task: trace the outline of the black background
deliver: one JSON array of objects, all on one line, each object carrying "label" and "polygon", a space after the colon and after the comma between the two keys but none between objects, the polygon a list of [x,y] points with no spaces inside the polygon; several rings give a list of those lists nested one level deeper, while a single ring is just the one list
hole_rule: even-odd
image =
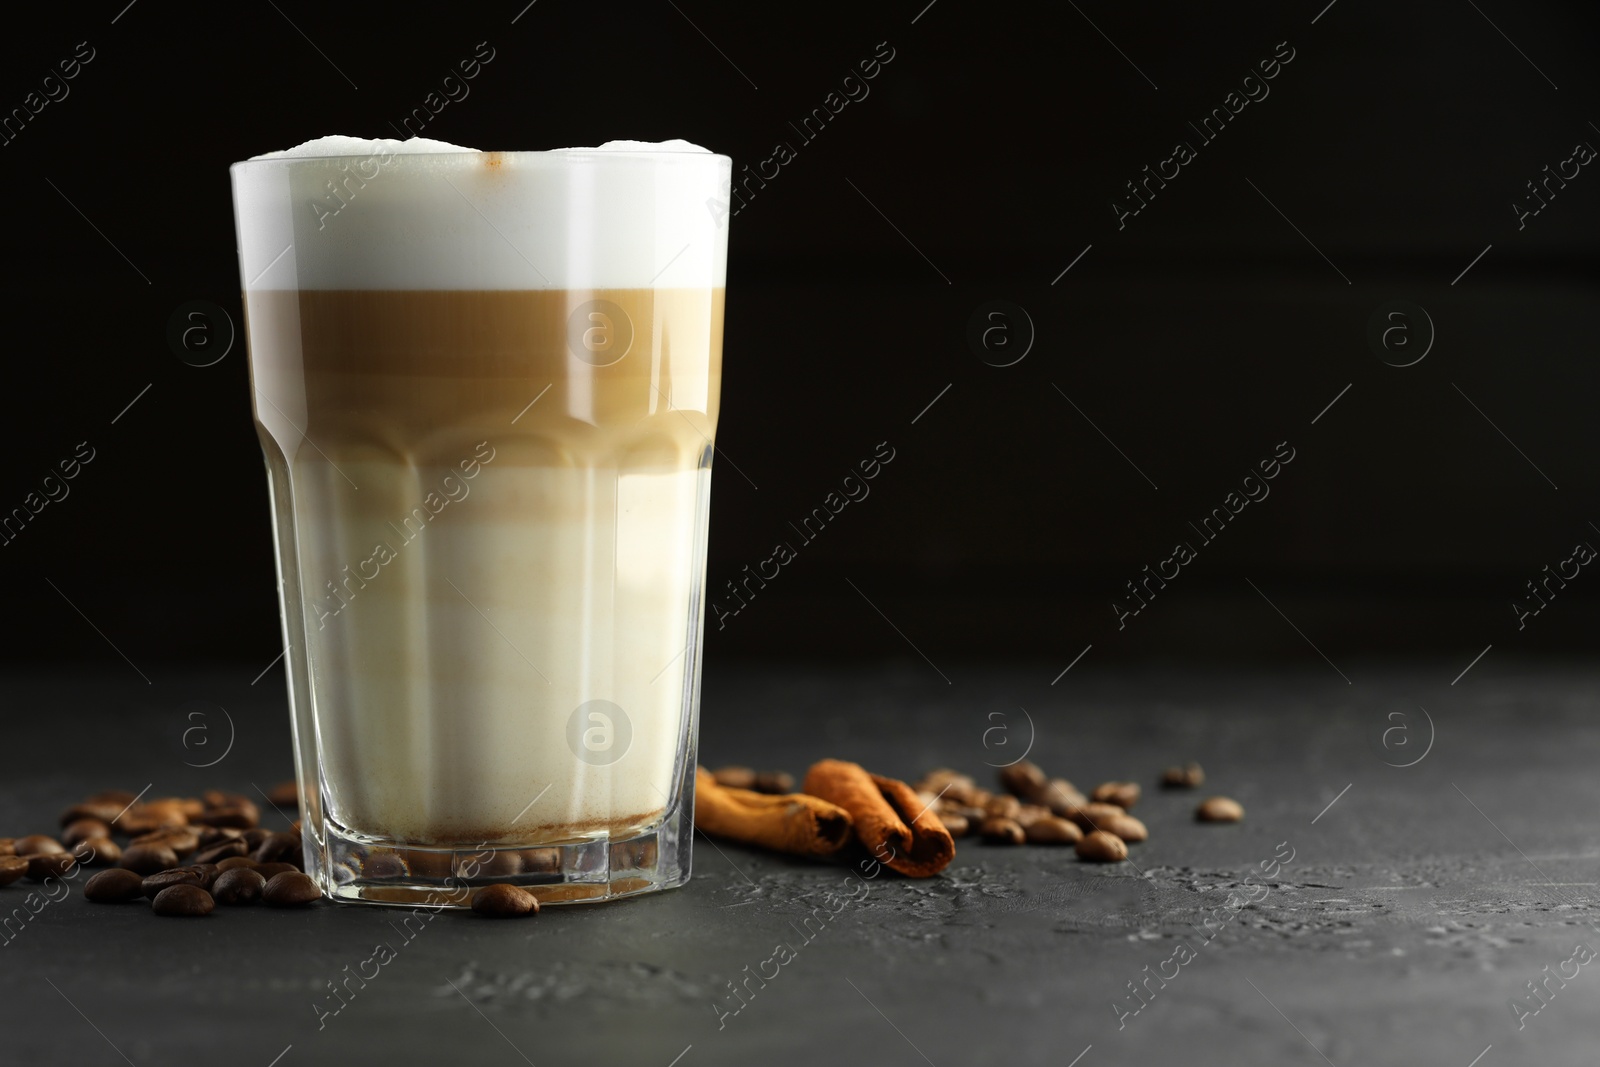
[{"label": "black background", "polygon": [[[383,137],[483,41],[496,58],[423,132],[456,143],[503,150],[683,136],[753,165],[784,140],[798,155],[732,220],[723,397],[709,564],[713,592],[759,559],[883,440],[897,451],[865,500],[851,505],[735,618],[708,624],[708,656],[812,654],[919,658],[969,654],[1188,658],[1357,656],[1585,651],[1598,631],[1584,574],[1519,632],[1512,599],[1583,539],[1597,542],[1594,302],[1600,179],[1588,166],[1519,231],[1512,201],[1581,141],[1598,145],[1593,5],[1296,3],[991,5],[945,0],[875,5],[581,4],[567,0],[450,6],[115,3],[7,13],[0,110],[10,111],[85,40],[96,58],[0,152],[7,237],[4,295],[8,342],[0,512],[16,506],[85,439],[97,458],[0,553],[10,632],[0,657],[121,668],[118,651],[146,673],[202,657],[268,665],[280,648],[265,477],[252,424],[242,341],[214,367],[188,366],[167,342],[168,319],[188,300],[210,301],[241,322],[227,164],[327,133]],[[1281,440],[1297,458],[1144,612],[1119,629],[1111,604],[1145,564],[1154,565]],[[1110,203],[1222,99],[1282,42],[1295,58],[1145,209],[1120,228]],[[1424,306],[1438,336],[1420,364],[1387,366],[1367,344],[1368,318],[1394,299]],[[1037,335],[1020,363],[995,368],[968,345],[969,320],[991,299],[1024,307]],[[883,42],[895,57],[812,143],[791,130]]]}]

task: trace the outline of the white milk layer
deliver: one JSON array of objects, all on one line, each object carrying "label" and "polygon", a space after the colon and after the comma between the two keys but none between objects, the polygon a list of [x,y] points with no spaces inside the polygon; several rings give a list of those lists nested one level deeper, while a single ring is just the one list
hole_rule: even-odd
[{"label": "white milk layer", "polygon": [[[294,471],[306,576],[336,583],[308,605],[307,645],[316,675],[317,720],[329,812],[357,832],[426,843],[543,842],[608,832],[619,835],[651,822],[670,796],[683,721],[691,599],[702,578],[703,546],[696,544],[696,522],[709,471],[497,466],[492,460],[470,481],[448,467],[406,469],[372,462],[302,463]],[[446,479],[461,495],[428,520],[413,510]],[[344,474],[362,487],[349,493]]]}]

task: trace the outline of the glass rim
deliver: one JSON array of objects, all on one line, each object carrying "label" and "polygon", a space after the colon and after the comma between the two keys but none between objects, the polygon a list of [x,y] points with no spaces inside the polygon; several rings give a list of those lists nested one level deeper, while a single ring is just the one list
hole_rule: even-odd
[{"label": "glass rim", "polygon": [[[588,163],[597,163],[612,160],[626,161],[659,160],[681,163],[693,160],[716,161],[732,165],[732,157],[721,153],[675,149],[665,150],[648,150],[551,149],[519,151],[491,151],[481,150],[426,152],[392,152],[391,158],[453,162],[480,161],[485,157],[496,157],[499,161],[534,162],[552,162],[559,160]],[[278,156],[237,161],[230,164],[230,169],[336,161],[364,161],[382,154],[382,148],[366,153],[340,153]]]}]

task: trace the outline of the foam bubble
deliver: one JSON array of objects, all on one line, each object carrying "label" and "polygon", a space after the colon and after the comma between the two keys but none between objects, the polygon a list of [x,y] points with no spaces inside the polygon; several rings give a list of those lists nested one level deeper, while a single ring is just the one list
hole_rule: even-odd
[{"label": "foam bubble", "polygon": [[251,157],[252,161],[271,159],[340,156],[367,156],[383,150],[399,153],[471,153],[479,150],[455,145],[442,141],[416,137],[405,140],[389,139],[365,139],[339,135],[331,135],[313,139],[288,149],[275,151]]},{"label": "foam bubble", "polygon": [[686,141],[610,141],[596,147],[534,152],[483,152],[431,139],[370,139],[326,136],[232,166],[243,287],[250,289],[564,289],[716,287],[724,285],[730,160]]}]

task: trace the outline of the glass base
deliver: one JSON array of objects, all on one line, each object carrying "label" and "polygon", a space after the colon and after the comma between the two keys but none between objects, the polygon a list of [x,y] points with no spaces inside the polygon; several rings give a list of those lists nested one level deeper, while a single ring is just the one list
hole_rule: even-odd
[{"label": "glass base", "polygon": [[327,821],[321,848],[307,842],[308,872],[332,900],[430,908],[469,908],[475,888],[504,882],[526,888],[544,905],[593,902],[617,899],[681,886],[689,879],[692,821],[670,812],[658,823],[619,838],[604,834],[566,843],[523,846],[499,844],[450,847],[420,847],[359,834]]}]

